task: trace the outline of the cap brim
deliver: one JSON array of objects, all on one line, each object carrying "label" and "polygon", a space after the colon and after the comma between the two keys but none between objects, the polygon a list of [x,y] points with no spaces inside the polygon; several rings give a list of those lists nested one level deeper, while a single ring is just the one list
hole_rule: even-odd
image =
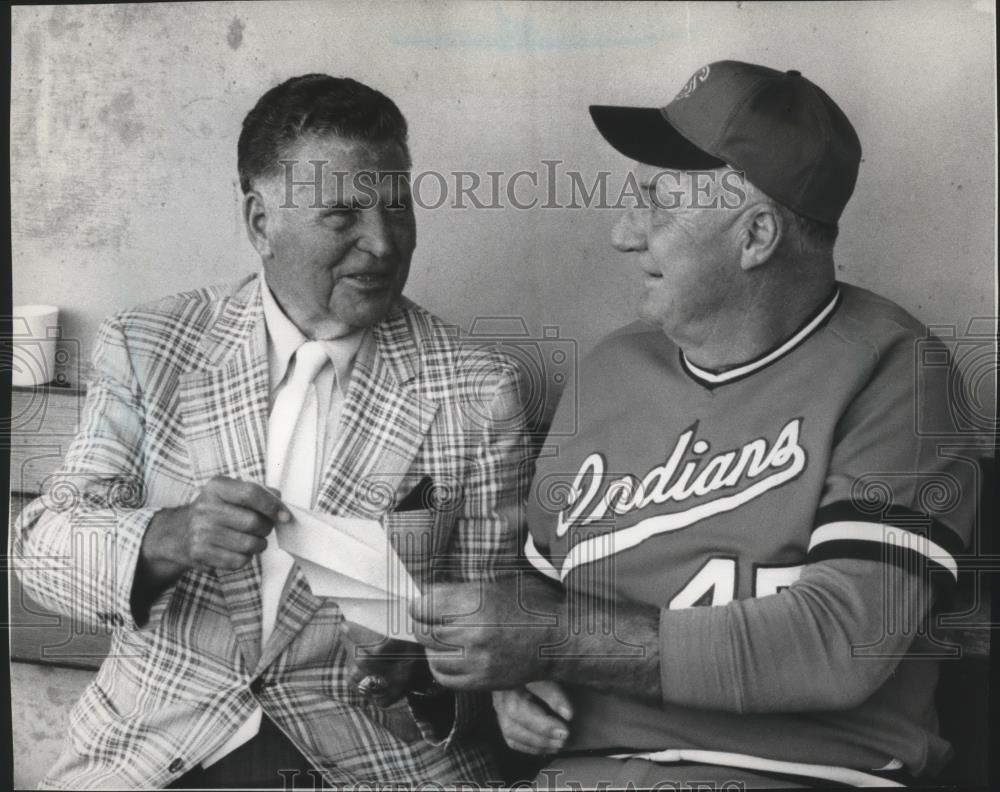
[{"label": "cap brim", "polygon": [[625,156],[643,163],[659,167],[688,170],[693,169],[710,169],[723,167],[726,163],[694,145],[671,125],[657,108],[650,108],[592,105],[588,109],[599,132],[610,145]]}]

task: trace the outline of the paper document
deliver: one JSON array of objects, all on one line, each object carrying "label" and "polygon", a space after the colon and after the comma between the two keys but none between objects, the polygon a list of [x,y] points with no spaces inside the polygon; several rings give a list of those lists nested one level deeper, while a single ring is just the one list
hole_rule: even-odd
[{"label": "paper document", "polygon": [[391,638],[415,641],[414,627],[408,612],[409,601],[421,593],[392,546],[381,525],[378,521],[321,514],[293,506],[288,506],[293,521],[276,526],[278,545],[294,557],[304,574],[314,595],[335,599],[346,619]]}]

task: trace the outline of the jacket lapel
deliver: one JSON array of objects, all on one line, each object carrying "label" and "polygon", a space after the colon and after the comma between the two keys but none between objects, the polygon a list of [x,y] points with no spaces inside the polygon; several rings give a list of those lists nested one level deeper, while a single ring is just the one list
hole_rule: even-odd
[{"label": "jacket lapel", "polygon": [[[263,484],[269,388],[266,337],[258,279],[254,279],[227,302],[221,314],[206,334],[201,365],[181,376],[179,400],[184,431],[194,468],[195,486],[201,486],[217,474]],[[216,572],[223,593],[241,652],[249,668],[255,667],[260,654],[260,565],[256,557],[253,563],[231,573]]]},{"label": "jacket lapel", "polygon": [[343,411],[337,440],[332,450],[318,491],[317,506],[318,510],[341,515],[379,519],[394,508],[397,488],[408,472],[438,409],[438,404],[422,397],[414,383],[419,371],[419,354],[413,332],[409,328],[404,315],[401,311],[374,328],[357,358]]}]

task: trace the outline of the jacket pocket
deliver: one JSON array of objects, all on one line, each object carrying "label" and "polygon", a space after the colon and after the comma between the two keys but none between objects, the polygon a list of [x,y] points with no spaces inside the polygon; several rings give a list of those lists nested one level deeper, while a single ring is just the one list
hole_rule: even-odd
[{"label": "jacket pocket", "polygon": [[406,743],[414,743],[423,739],[421,732],[412,715],[405,696],[403,698],[386,708],[381,709],[379,718],[387,729],[398,739]]},{"label": "jacket pocket", "polygon": [[383,522],[387,540],[419,587],[430,580],[431,564],[439,548],[440,533],[439,514],[432,509],[414,509],[402,512],[391,512],[386,515]]}]

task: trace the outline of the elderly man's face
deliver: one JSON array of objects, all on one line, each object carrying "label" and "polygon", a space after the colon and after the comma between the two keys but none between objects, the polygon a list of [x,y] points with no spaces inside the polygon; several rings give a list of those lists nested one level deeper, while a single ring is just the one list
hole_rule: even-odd
[{"label": "elderly man's face", "polygon": [[[305,135],[282,159],[295,161],[294,180],[314,182],[316,160],[322,163],[322,199],[319,203],[313,183],[300,184],[288,191],[284,174],[270,180],[261,191],[267,208],[266,245],[262,255],[267,282],[285,312],[308,337],[330,338],[380,322],[405,287],[417,232],[408,188],[408,167],[404,152],[394,145],[373,146],[332,136]],[[374,177],[358,176],[370,172]]]},{"label": "elderly man's face", "polygon": [[613,230],[612,241],[617,250],[638,253],[635,260],[643,276],[643,289],[639,307],[639,316],[662,327],[665,333],[676,341],[702,340],[712,329],[712,323],[721,316],[721,309],[732,304],[741,286],[737,234],[733,224],[742,208],[739,174],[727,169],[705,172],[667,171],[640,163],[635,173],[645,207],[628,210]]}]

